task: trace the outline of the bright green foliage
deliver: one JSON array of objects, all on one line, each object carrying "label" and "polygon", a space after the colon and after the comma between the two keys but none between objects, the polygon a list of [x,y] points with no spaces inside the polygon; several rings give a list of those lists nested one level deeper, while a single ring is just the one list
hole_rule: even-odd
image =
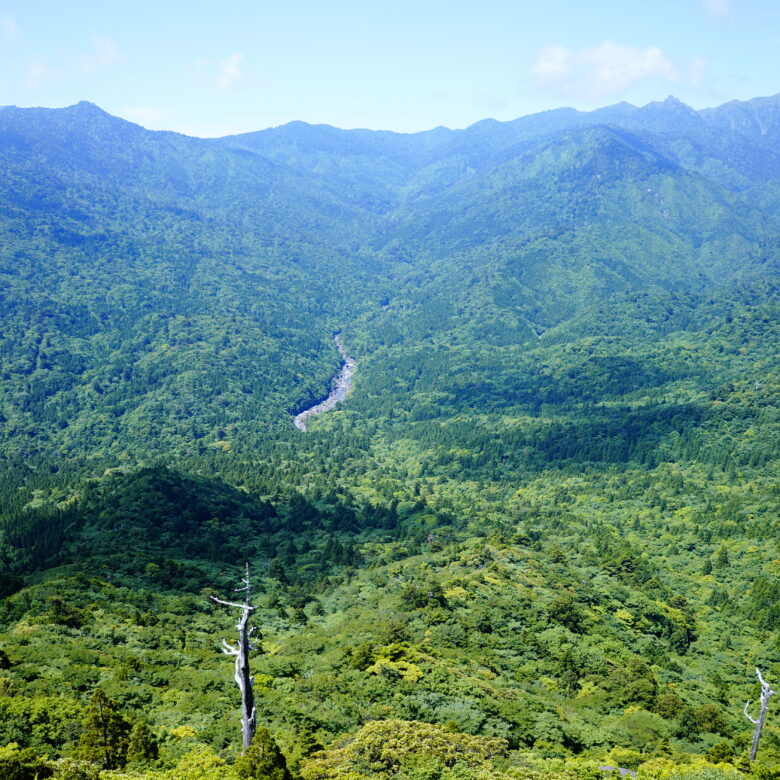
[{"label": "bright green foliage", "polygon": [[306,780],[316,780],[341,777],[361,776],[388,777],[413,769],[453,767],[457,764],[475,768],[485,765],[490,760],[507,754],[507,741],[498,738],[478,737],[457,733],[435,725],[412,721],[373,721],[360,729],[347,745],[335,748],[316,755],[306,763],[302,776]]},{"label": "bright green foliage", "polygon": [[159,778],[159,780],[237,780],[237,776],[227,764],[224,759],[215,754],[212,750],[206,747],[190,751],[179,760],[175,767],[166,771],[149,775],[148,778]]},{"label": "bright green foliage", "polygon": [[34,748],[38,753],[50,755],[63,745],[72,748],[79,737],[79,724],[83,718],[84,712],[82,704],[66,696],[34,695],[21,696],[8,694],[17,692],[10,688],[0,699],[0,743],[17,742],[22,746]]},{"label": "bright green foliage", "polygon": [[12,742],[5,746],[0,748],[0,776],[5,780],[43,780],[53,775],[53,771],[47,761],[39,756],[31,748],[20,749],[18,744]]},{"label": "bright green foliage", "polygon": [[642,778],[665,780],[742,780],[749,775],[744,774],[728,763],[721,763],[717,764],[700,762],[685,766],[675,766],[672,762],[666,761],[648,762],[642,766],[640,770]]},{"label": "bright green foliage", "polygon": [[[218,648],[234,624],[206,598],[230,587],[245,559],[252,566],[261,646],[252,658],[259,721],[268,724],[291,769],[313,777],[398,775],[420,780],[594,777],[600,763],[640,766],[644,776],[736,778],[751,734],[741,708],[755,696],[754,666],[780,682],[780,491],[780,286],[780,178],[776,100],[693,113],[672,103],[592,114],[572,112],[411,137],[294,125],[217,142],[149,133],[84,104],[61,111],[0,109],[0,618],[0,744],[8,761],[49,764],[62,776],[104,775],[232,780],[246,763],[237,759],[235,687]],[[358,366],[350,398],[300,433],[291,415],[322,397],[340,361],[331,336],[337,328]],[[754,777],[780,764],[780,735],[771,705]]]},{"label": "bright green foliage", "polygon": [[101,776],[105,776],[105,773],[101,771],[100,767],[93,763],[86,761],[75,760],[70,758],[64,758],[51,763],[54,770],[53,778],[56,780],[101,780]]}]

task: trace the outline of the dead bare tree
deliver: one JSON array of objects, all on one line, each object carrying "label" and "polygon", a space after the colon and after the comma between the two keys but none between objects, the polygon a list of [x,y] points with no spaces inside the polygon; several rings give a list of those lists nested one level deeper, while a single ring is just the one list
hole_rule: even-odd
[{"label": "dead bare tree", "polygon": [[239,634],[239,639],[235,646],[223,639],[221,648],[224,653],[235,657],[235,680],[241,693],[242,701],[242,713],[241,720],[244,752],[252,743],[256,728],[256,715],[253,694],[253,678],[250,673],[249,662],[250,651],[256,649],[258,642],[257,638],[253,639],[255,628],[248,625],[250,617],[255,608],[251,602],[251,583],[249,573],[249,564],[245,563],[245,576],[242,580],[244,585],[235,591],[244,593],[244,600],[242,604],[222,600],[214,596],[208,596],[214,603],[242,610],[236,627]]},{"label": "dead bare tree", "polygon": [[751,702],[747,702],[744,708],[744,713],[748,720],[755,725],[750,755],[750,760],[755,760],[759,742],[768,706],[769,698],[775,693],[766,682],[763,678],[760,670],[756,667],[756,673],[761,686],[759,718],[755,719],[749,714],[748,709]]}]

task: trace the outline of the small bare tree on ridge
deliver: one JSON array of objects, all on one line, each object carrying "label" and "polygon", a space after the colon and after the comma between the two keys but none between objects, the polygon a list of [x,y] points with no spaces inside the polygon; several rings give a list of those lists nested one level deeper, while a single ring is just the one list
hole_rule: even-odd
[{"label": "small bare tree on ridge", "polygon": [[761,685],[760,702],[760,710],[758,718],[755,719],[749,714],[748,709],[751,702],[747,702],[744,708],[744,713],[747,718],[755,727],[750,754],[750,760],[755,760],[759,742],[768,706],[769,698],[775,693],[763,678],[760,670],[756,667],[756,674]]},{"label": "small bare tree on ridge", "polygon": [[251,582],[249,574],[249,564],[245,563],[245,577],[241,579],[244,585],[235,591],[244,593],[244,603],[236,603],[209,596],[214,603],[240,610],[241,614],[236,626],[239,636],[238,642],[234,645],[222,639],[222,652],[235,657],[235,671],[234,678],[240,690],[242,699],[242,712],[241,716],[243,745],[243,752],[252,744],[256,728],[256,714],[253,693],[253,677],[250,672],[249,663],[250,652],[258,646],[258,637],[253,638],[255,627],[249,627],[249,619],[255,608],[251,602]]}]

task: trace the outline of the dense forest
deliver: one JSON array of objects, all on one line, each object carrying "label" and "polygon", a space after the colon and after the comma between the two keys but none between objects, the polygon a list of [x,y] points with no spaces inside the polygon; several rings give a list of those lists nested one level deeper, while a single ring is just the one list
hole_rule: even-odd
[{"label": "dense forest", "polygon": [[[755,668],[780,692],[780,102],[780,95],[696,112],[672,98],[640,108],[621,104],[585,114],[567,108],[518,119],[408,135],[295,124],[209,141],[142,129],[84,102],[65,109],[0,109],[0,777],[12,780],[408,778],[412,780],[527,780],[538,777],[593,780],[613,766],[650,778],[780,778],[780,704],[771,699],[756,761],[748,758],[759,687]],[[241,755],[240,695],[220,641],[235,641],[235,615],[208,598],[234,592],[247,562],[253,579],[257,648],[251,657],[258,728],[252,748]],[[347,400],[296,429],[293,417],[325,398],[343,360],[332,336],[337,333],[357,367]]]}]

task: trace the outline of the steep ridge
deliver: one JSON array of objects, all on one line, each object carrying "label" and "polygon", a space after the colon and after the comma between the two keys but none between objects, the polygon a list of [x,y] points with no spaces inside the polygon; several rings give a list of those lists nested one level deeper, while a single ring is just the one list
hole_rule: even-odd
[{"label": "steep ridge", "polygon": [[[112,459],[132,441],[137,449],[161,453],[191,448],[198,441],[209,447],[254,404],[256,418],[278,424],[290,408],[318,395],[332,372],[332,358],[324,349],[329,317],[360,307],[350,295],[371,295],[382,269],[354,247],[372,217],[338,201],[318,177],[305,177],[256,156],[168,133],[151,133],[85,104],[59,111],[1,110],[0,158],[6,173],[0,186],[4,240],[0,262],[4,347],[6,356],[4,458],[17,465],[59,446],[76,455],[88,448]],[[105,424],[90,433],[88,419],[98,407],[109,414]],[[266,406],[259,406],[249,397],[262,382]],[[165,444],[158,437],[160,414],[168,420]],[[19,434],[34,427],[38,431],[33,440]],[[265,369],[273,362],[280,369],[273,375]],[[172,394],[182,398],[171,407],[168,401]]]}]

